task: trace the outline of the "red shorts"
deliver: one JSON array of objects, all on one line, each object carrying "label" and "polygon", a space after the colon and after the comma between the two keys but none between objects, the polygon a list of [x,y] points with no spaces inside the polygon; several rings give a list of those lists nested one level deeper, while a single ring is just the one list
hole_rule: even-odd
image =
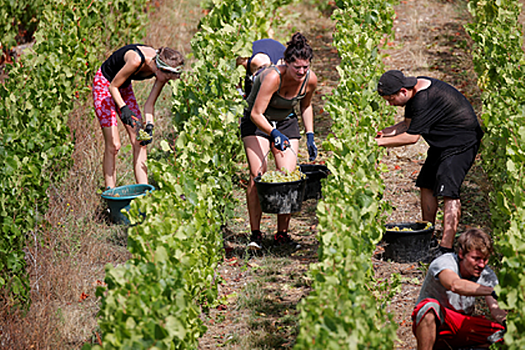
[{"label": "red shorts", "polygon": [[[99,120],[101,127],[106,127],[117,126],[117,112],[119,116],[121,111],[117,111],[116,105],[109,91],[110,82],[105,78],[100,69],[99,69],[94,78],[92,90],[95,110],[95,112]],[[142,119],[140,110],[138,105],[132,88],[132,83],[127,86],[119,89],[121,95],[125,103],[135,114],[138,119]]]},{"label": "red shorts", "polygon": [[417,326],[423,317],[429,312],[433,310],[436,317],[438,335],[433,349],[447,349],[480,345],[489,343],[486,338],[499,331],[505,328],[498,323],[490,321],[483,316],[469,316],[441,306],[437,300],[428,298],[421,301],[414,309],[412,316],[413,323],[412,328],[414,335]]}]

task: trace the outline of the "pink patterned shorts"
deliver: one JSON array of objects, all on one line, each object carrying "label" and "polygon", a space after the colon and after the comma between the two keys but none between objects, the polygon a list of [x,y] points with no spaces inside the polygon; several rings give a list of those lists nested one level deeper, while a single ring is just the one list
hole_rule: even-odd
[{"label": "pink patterned shorts", "polygon": [[[105,78],[100,69],[99,69],[94,78],[92,91],[94,103],[95,112],[99,120],[101,127],[106,127],[117,126],[117,112],[120,117],[120,111],[118,111],[115,103],[109,91],[110,82]],[[132,84],[129,84],[127,87],[121,88],[119,90],[124,101],[136,115],[138,119],[142,119],[140,110],[138,105],[132,88]]]}]

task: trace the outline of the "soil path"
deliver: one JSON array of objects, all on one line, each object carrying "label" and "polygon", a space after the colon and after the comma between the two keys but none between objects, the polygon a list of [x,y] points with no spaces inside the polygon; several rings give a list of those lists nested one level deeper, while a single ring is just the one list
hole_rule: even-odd
[{"label": "soil path", "polygon": [[[309,283],[305,277],[309,264],[317,261],[316,212],[317,200],[304,201],[301,213],[291,216],[290,233],[293,239],[302,246],[299,250],[272,247],[272,238],[276,228],[276,214],[263,214],[261,229],[266,235],[263,251],[251,256],[245,249],[250,229],[246,206],[244,188],[239,188],[237,192],[239,203],[237,218],[229,224],[224,235],[225,241],[226,259],[218,271],[222,278],[220,293],[223,297],[223,303],[204,316],[208,330],[200,341],[200,349],[214,349],[221,347],[228,349],[287,349],[293,347],[298,330],[296,305],[309,291]],[[285,9],[282,17],[302,15],[277,34],[287,40],[295,30],[302,32],[307,38],[314,51],[312,69],[318,77],[318,86],[313,101],[315,120],[316,142],[319,146],[330,131],[330,118],[323,108],[324,102],[323,98],[336,86],[339,78],[335,68],[339,63],[338,55],[331,45],[334,26],[327,15],[303,3]],[[307,154],[304,138],[300,145],[299,157],[301,163],[305,163]],[[322,163],[329,155],[321,150],[315,163]],[[239,175],[245,179],[248,173],[247,167],[245,173]]]}]

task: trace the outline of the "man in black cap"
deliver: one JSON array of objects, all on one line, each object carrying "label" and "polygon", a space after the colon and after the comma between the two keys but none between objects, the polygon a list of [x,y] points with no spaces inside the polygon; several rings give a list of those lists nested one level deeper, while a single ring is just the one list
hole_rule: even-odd
[{"label": "man in black cap", "polygon": [[433,253],[434,257],[453,251],[453,245],[461,212],[460,187],[477,154],[483,134],[476,115],[470,103],[457,89],[439,80],[428,77],[407,77],[399,70],[390,70],[383,74],[378,83],[377,91],[391,106],[405,106],[405,119],[399,123],[378,131],[376,139],[378,146],[393,147],[415,144],[422,135],[429,146],[426,160],[416,181],[416,186],[420,188],[421,197],[422,219],[434,223],[438,207],[438,196],[444,197],[443,236],[438,250]]}]

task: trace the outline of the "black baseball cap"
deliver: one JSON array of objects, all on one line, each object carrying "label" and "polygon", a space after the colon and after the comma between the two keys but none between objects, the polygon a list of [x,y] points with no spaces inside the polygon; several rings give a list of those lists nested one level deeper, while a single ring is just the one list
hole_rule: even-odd
[{"label": "black baseball cap", "polygon": [[384,96],[392,95],[398,92],[402,88],[410,88],[414,87],[417,83],[417,77],[406,77],[401,71],[397,70],[389,70],[383,74],[379,80],[377,88],[379,95]]}]

